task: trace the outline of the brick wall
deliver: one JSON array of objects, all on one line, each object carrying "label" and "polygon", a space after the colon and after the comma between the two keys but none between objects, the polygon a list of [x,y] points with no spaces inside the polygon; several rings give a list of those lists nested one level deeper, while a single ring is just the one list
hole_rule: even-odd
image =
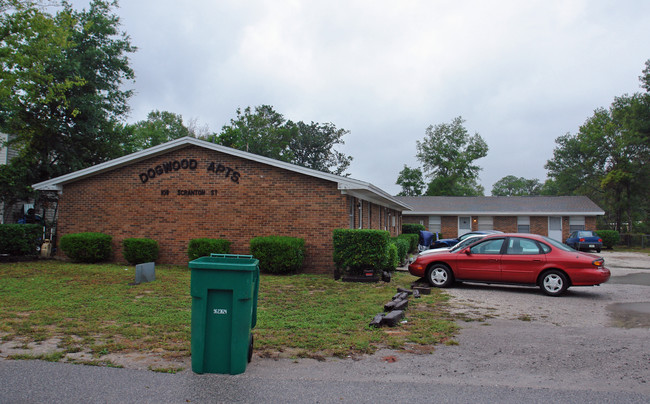
[{"label": "brick wall", "polygon": [[[249,254],[249,239],[258,236],[279,235],[305,238],[306,244],[305,272],[318,273],[331,272],[334,268],[332,260],[332,231],[337,228],[349,228],[350,218],[349,197],[341,194],[335,183],[284,170],[252,161],[194,146],[190,146],[69,184],[64,186],[59,205],[59,235],[80,232],[103,232],[113,236],[114,261],[123,262],[121,243],[123,239],[133,237],[147,237],[157,240],[160,246],[159,263],[187,264],[187,243],[194,238],[206,237],[227,239],[232,242],[231,253]],[[367,222],[379,226],[378,217],[374,217]],[[163,163],[170,163],[170,172],[164,172]],[[367,202],[363,214],[369,211]]]}]

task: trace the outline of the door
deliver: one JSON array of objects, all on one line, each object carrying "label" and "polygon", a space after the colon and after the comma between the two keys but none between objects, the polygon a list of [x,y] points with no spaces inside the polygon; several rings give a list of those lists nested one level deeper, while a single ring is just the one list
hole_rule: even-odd
[{"label": "door", "polygon": [[548,220],[548,224],[549,228],[548,233],[548,237],[549,237],[558,241],[563,242],[562,237],[562,217],[558,216],[550,216]]},{"label": "door", "polygon": [[536,241],[528,238],[512,237],[507,240],[505,253],[501,258],[501,263],[502,281],[506,282],[521,283],[536,283],[537,276],[544,267],[546,263],[546,257]]},{"label": "door", "polygon": [[462,235],[471,231],[471,217],[467,216],[468,217],[464,217],[460,216],[459,218],[458,216],[458,237],[462,236]]},{"label": "door", "polygon": [[481,242],[472,246],[469,254],[461,253],[457,260],[457,267],[454,273],[458,279],[465,280],[470,280],[493,281],[497,282],[501,280],[501,250],[504,243],[504,238],[498,238]]}]

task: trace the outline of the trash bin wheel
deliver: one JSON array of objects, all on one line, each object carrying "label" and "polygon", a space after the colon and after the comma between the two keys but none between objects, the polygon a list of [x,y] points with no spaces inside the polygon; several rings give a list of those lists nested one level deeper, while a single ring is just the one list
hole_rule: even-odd
[{"label": "trash bin wheel", "polygon": [[248,363],[250,363],[252,359],[253,349],[253,344],[254,340],[252,332],[249,337],[249,341],[248,358]]}]

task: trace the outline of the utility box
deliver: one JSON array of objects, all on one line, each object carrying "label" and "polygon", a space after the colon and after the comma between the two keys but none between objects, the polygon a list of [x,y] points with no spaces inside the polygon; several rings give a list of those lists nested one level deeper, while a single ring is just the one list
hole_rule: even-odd
[{"label": "utility box", "polygon": [[256,326],[259,283],[259,261],[250,255],[212,254],[189,262],[191,278],[192,313],[191,318],[191,350],[192,370],[196,373],[215,373],[236,374],[243,373],[252,356],[253,340],[251,329]]}]

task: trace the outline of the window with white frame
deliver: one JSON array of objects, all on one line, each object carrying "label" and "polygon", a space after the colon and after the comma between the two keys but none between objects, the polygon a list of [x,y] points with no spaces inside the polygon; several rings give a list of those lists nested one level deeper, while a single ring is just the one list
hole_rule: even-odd
[{"label": "window with white frame", "polygon": [[528,216],[518,216],[517,219],[517,232],[520,233],[530,233],[530,217]]},{"label": "window with white frame", "polygon": [[569,220],[570,232],[582,230],[585,230],[585,217],[583,216],[570,216]]},{"label": "window with white frame", "polygon": [[429,231],[433,233],[440,233],[441,231],[441,217],[439,216],[429,216]]},{"label": "window with white frame", "polygon": [[478,230],[493,230],[493,217],[489,216],[479,216],[478,219]]}]

